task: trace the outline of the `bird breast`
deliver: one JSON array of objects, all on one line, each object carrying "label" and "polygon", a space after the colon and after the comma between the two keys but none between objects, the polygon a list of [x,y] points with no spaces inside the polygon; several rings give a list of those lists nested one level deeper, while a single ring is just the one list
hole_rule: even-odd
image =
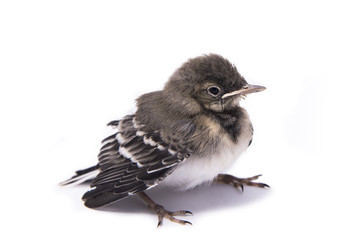
[{"label": "bird breast", "polygon": [[[191,189],[203,183],[211,183],[217,175],[230,167],[247,148],[252,139],[252,135],[253,129],[246,111],[244,116],[241,120],[241,131],[235,143],[228,134],[218,134],[222,137],[211,155],[200,155],[202,156],[193,155],[186,159],[177,166],[174,171],[159,184],[169,186],[181,191]],[[212,123],[211,126],[213,131],[219,131]]]}]

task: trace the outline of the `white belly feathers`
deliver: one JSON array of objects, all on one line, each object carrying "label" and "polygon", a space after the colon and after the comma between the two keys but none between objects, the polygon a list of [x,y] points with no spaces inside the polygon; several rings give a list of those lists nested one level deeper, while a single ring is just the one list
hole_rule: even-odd
[{"label": "white belly feathers", "polygon": [[216,151],[208,157],[201,157],[191,156],[178,165],[175,170],[159,184],[174,187],[178,190],[182,191],[194,188],[198,185],[208,182],[212,182],[217,175],[230,167],[247,148],[252,138],[252,125],[246,113],[246,118],[241,127],[241,133],[238,139],[237,143],[235,143],[226,135],[220,142]]}]

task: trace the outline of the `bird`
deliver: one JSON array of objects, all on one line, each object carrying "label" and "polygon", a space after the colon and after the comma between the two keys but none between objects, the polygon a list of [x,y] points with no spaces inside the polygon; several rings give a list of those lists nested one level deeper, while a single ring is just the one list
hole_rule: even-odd
[{"label": "bird", "polygon": [[243,190],[244,185],[265,188],[269,188],[267,184],[259,182],[253,182],[262,175],[245,178],[240,178],[224,173],[252,143],[253,133],[253,127],[247,112],[239,103],[248,94],[266,90],[264,86],[248,84],[244,77],[239,73],[235,65],[220,55],[211,53],[188,59],[169,78],[162,90],[146,93],[136,99],[136,111],[118,120],[111,121],[108,125],[114,128],[114,133],[103,140],[96,165],[86,169],[76,171],[74,176],[60,184],[64,185],[72,185],[90,181],[90,190],[85,193],[82,198],[86,207],[91,208],[98,208],[112,203],[133,195],[140,197],[158,215],[158,227],[162,224],[164,218],[179,224],[192,224],[188,221],[179,219],[176,217],[192,215],[190,211],[183,210],[175,211],[168,211],[161,205],[152,200],[146,191],[157,186],[167,186],[176,190],[185,191],[203,184],[217,182],[224,183]]}]

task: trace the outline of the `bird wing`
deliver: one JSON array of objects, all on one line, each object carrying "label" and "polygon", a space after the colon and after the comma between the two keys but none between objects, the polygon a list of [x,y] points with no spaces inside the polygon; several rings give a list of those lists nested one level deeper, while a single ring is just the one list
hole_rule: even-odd
[{"label": "bird wing", "polygon": [[176,165],[189,156],[189,154],[169,145],[162,140],[160,132],[156,131],[150,132],[146,132],[142,130],[142,126],[137,124],[134,115],[129,115],[119,121],[113,121],[108,124],[119,129],[116,133],[104,139],[102,143],[102,147],[98,156],[99,162],[100,172],[93,181],[91,185],[94,188],[85,193],[83,197],[86,206],[92,208],[100,207],[115,201],[145,190],[156,185],[171,172]]}]

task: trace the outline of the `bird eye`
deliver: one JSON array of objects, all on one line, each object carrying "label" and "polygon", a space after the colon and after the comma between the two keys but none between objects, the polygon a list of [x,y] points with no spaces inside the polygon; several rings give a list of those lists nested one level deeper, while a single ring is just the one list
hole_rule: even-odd
[{"label": "bird eye", "polygon": [[207,91],[210,95],[215,96],[217,96],[220,92],[220,88],[216,86],[212,86],[208,88]]}]

